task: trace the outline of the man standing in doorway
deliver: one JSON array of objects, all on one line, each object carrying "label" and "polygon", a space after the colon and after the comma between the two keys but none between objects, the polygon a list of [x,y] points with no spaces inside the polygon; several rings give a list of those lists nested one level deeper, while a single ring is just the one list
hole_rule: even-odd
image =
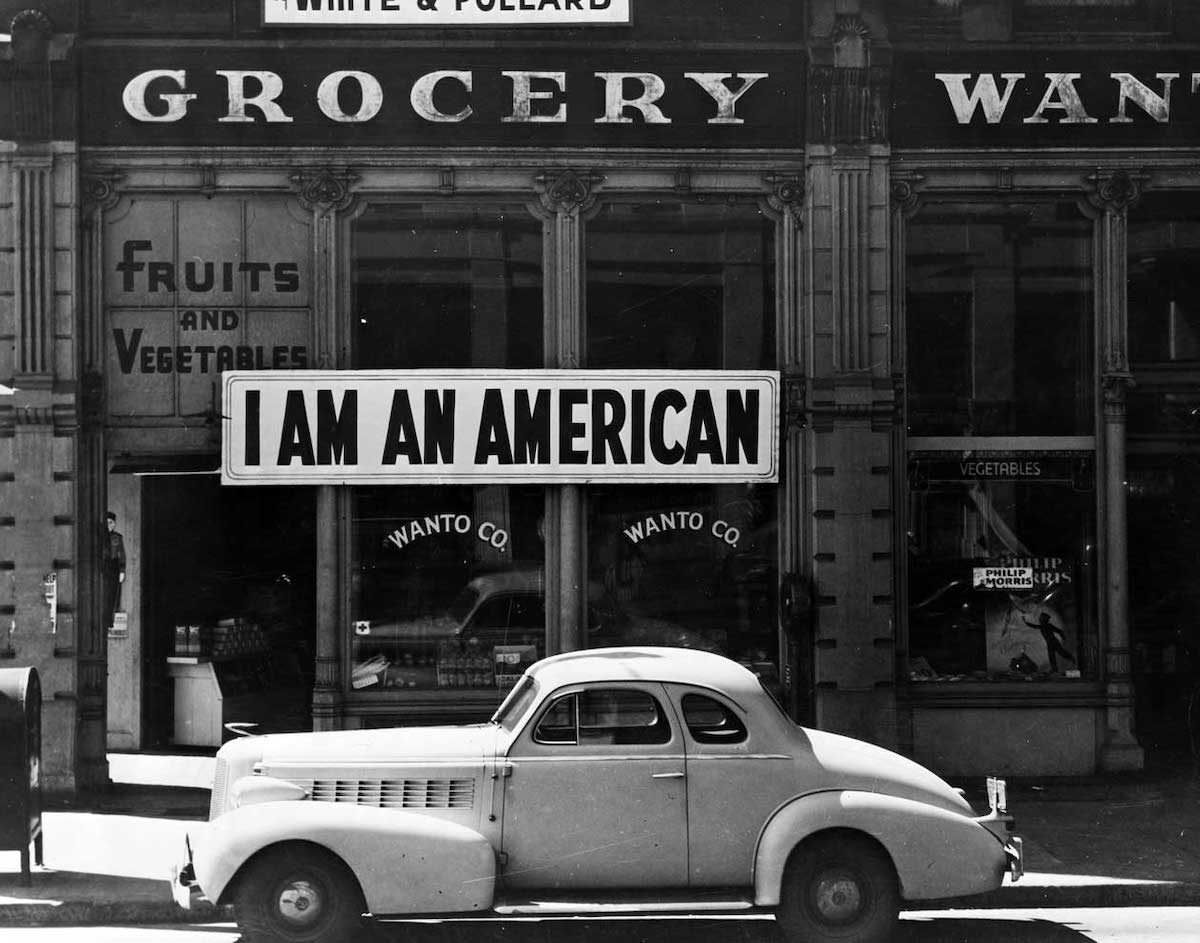
[{"label": "man standing in doorway", "polygon": [[106,512],[106,533],[103,548],[103,583],[105,628],[112,629],[114,614],[120,605],[121,587],[126,577],[126,557],[123,536],[116,528],[116,514],[110,510]]}]

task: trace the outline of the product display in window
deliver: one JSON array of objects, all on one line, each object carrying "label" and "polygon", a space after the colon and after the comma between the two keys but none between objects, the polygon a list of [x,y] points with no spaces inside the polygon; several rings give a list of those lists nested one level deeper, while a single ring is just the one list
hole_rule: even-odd
[{"label": "product display in window", "polygon": [[1047,477],[1037,481],[985,478],[950,481],[924,477],[951,463],[939,458],[910,462],[911,502],[909,544],[909,674],[911,681],[1012,680],[1082,677],[1095,671],[1096,617],[1092,602],[1094,590],[1094,494],[1089,473],[1062,480],[1049,479],[1056,469],[1080,469],[1078,460],[1062,462],[1062,457],[997,455],[981,463],[977,455],[960,463],[999,476],[1012,476],[1022,469],[1043,471]]},{"label": "product display in window", "polygon": [[509,665],[530,663],[543,655],[546,622],[541,525],[544,497],[539,488],[486,487],[361,489],[355,494],[352,660],[351,687],[355,690],[395,688],[454,690],[499,688],[508,683]]}]

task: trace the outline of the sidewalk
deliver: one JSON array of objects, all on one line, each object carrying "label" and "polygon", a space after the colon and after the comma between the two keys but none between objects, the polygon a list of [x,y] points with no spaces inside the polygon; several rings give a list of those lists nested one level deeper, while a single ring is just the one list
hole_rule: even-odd
[{"label": "sidewalk", "polygon": [[[1010,782],[1009,804],[1025,842],[1027,874],[1017,885],[1007,884],[993,894],[954,901],[934,901],[910,909],[1200,905],[1200,780],[1187,776],[1154,777],[1133,775],[1104,779]],[[50,807],[43,813],[46,867],[34,869],[31,887],[22,886],[17,852],[0,852],[0,925],[139,924],[232,919],[229,911],[210,907],[184,912],[173,903],[167,880],[189,827],[207,818],[208,791],[192,785],[161,786],[120,783],[90,804],[78,803],[72,808]],[[972,804],[982,810],[986,803],[971,793]]]}]

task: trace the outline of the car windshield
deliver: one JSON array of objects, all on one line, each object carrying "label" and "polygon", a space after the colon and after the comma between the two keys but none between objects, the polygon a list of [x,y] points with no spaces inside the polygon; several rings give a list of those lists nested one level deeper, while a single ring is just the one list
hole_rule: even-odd
[{"label": "car windshield", "polygon": [[503,701],[491,719],[492,723],[498,724],[507,730],[511,731],[527,709],[537,693],[537,683],[531,675],[527,674],[522,676]]},{"label": "car windshield", "polygon": [[464,624],[479,597],[479,591],[474,586],[465,586],[456,596],[448,608],[448,615],[460,626]]},{"label": "car windshield", "polygon": [[761,677],[758,678],[759,682],[762,689],[770,701],[783,716],[787,721],[789,725],[794,725],[796,722],[787,712],[779,698],[779,693]]}]

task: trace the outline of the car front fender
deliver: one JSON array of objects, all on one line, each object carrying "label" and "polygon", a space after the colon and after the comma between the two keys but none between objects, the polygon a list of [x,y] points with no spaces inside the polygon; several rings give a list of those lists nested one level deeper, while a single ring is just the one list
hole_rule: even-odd
[{"label": "car front fender", "polygon": [[848,829],[871,836],[888,852],[896,868],[902,897],[907,900],[932,899],[980,894],[999,887],[1009,863],[1002,842],[973,818],[917,801],[881,794],[853,791],[828,791],[801,796],[779,808],[763,829],[756,852],[754,882],[756,905],[775,906],[779,903],[784,872],[790,852],[808,836],[830,829]]},{"label": "car front fender", "polygon": [[191,835],[196,881],[210,901],[218,901],[232,889],[240,870],[255,854],[275,844],[300,841],[319,845],[345,861],[360,884],[370,913],[379,914],[467,912],[485,910],[493,905],[497,856],[488,840],[468,826],[413,812],[350,804],[303,801],[283,801],[250,805],[224,814]]}]

